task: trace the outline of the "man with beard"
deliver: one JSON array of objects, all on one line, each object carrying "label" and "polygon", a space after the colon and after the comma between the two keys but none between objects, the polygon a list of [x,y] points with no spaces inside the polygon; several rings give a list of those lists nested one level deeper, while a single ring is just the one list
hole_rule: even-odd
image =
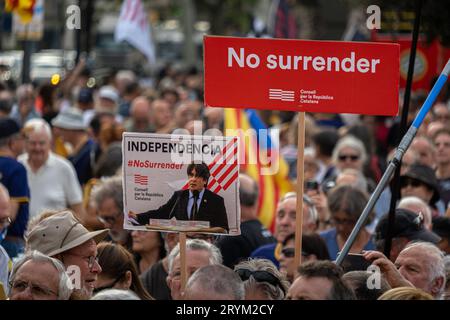
[{"label": "man with beard", "polygon": [[70,278],[74,283],[74,294],[77,299],[88,299],[92,296],[98,274],[101,273],[102,269],[98,262],[97,255],[97,243],[103,240],[108,232],[106,229],[90,232],[75,218],[72,212],[68,210],[64,210],[56,213],[49,217],[45,218],[32,228],[28,234],[27,247],[29,251],[36,250],[63,263]]}]

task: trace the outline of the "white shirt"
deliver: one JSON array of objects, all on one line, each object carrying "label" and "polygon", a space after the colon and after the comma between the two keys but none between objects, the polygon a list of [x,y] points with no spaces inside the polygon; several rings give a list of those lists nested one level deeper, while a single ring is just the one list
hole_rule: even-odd
[{"label": "white shirt", "polygon": [[46,209],[56,210],[65,209],[72,205],[79,204],[82,202],[82,191],[73,165],[67,160],[51,152],[46,162],[35,174],[28,163],[28,154],[19,155],[18,161],[22,163],[27,170],[27,174],[30,191],[30,208],[29,206],[30,219]]}]

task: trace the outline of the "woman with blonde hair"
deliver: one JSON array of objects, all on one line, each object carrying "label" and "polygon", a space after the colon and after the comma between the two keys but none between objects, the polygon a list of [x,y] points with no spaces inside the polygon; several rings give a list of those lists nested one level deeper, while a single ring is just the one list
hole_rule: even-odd
[{"label": "woman with blonde hair", "polygon": [[400,287],[392,289],[391,289],[386,292],[377,299],[379,300],[434,300],[434,298],[428,293],[420,289],[411,287]]}]

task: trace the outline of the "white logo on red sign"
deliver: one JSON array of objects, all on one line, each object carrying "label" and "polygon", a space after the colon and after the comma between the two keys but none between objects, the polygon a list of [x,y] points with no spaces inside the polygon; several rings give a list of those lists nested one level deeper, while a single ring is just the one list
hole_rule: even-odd
[{"label": "white logo on red sign", "polygon": [[273,100],[277,100],[293,102],[295,99],[295,95],[294,91],[285,90],[279,89],[271,89],[273,88],[269,89],[269,99]]}]

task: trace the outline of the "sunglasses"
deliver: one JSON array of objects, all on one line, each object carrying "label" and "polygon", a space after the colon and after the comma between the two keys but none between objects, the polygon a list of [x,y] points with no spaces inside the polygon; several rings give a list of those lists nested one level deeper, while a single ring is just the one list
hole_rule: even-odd
[{"label": "sunglasses", "polygon": [[415,188],[425,185],[424,183],[418,180],[409,178],[410,179],[403,179],[401,182],[401,188],[404,188],[408,186],[411,186]]},{"label": "sunglasses", "polygon": [[238,269],[234,271],[238,274],[242,281],[245,281],[252,277],[258,282],[266,282],[276,287],[278,287],[282,290],[285,295],[286,293],[279,279],[275,276],[267,271],[259,270],[251,271],[253,270],[243,269]]},{"label": "sunglasses", "polygon": [[347,161],[345,160],[350,159],[352,161],[356,161],[361,157],[358,155],[339,155],[338,157],[339,161]]},{"label": "sunglasses", "polygon": [[[281,252],[285,257],[290,258],[294,257],[295,253],[295,248],[285,248],[281,250]],[[304,257],[306,257],[310,254],[306,253],[308,252],[302,251],[302,256]]]}]

